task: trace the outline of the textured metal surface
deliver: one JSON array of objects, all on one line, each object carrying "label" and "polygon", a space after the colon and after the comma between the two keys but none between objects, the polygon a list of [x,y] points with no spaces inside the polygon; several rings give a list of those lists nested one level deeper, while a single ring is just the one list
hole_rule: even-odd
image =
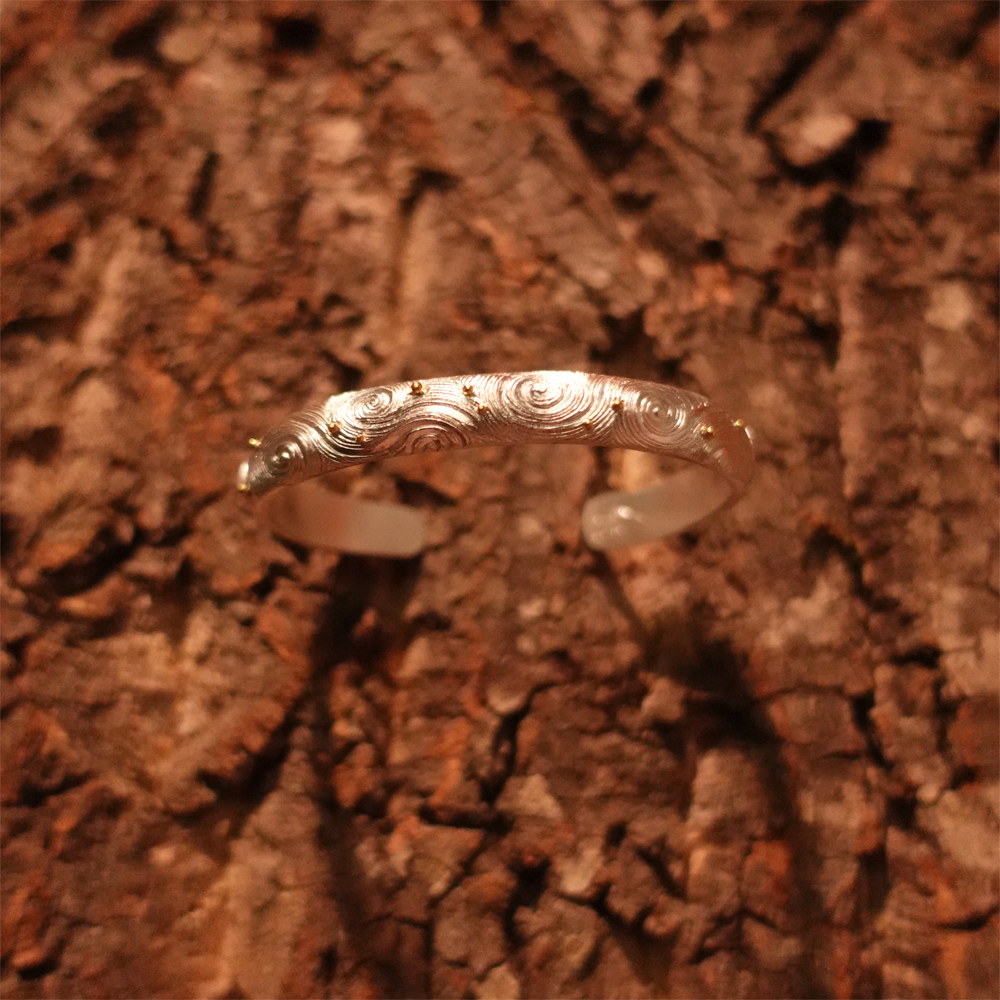
[{"label": "textured metal surface", "polygon": [[264,435],[240,469],[238,486],[255,495],[332,471],[399,455],[458,448],[531,443],[566,443],[633,449],[678,457],[715,470],[728,481],[734,499],[744,492],[753,473],[753,448],[746,430],[702,396],[660,384],[617,377],[562,371],[536,371],[428,379],[420,382],[390,384],[332,396],[323,405],[297,413]]}]

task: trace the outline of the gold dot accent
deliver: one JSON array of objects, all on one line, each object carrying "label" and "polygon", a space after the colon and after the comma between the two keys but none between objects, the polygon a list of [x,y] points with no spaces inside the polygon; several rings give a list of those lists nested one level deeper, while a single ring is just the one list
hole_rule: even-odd
[{"label": "gold dot accent", "polygon": [[619,397],[615,397],[611,402],[611,409],[616,413],[621,413],[624,409],[624,404],[623,400]]},{"label": "gold dot accent", "polygon": [[248,439],[248,444],[250,447],[255,449],[259,447],[261,443],[260,439],[252,437]]},{"label": "gold dot accent", "polygon": [[745,429],[745,422],[741,419],[736,419],[734,422],[734,426],[740,429]]},{"label": "gold dot accent", "polygon": [[707,440],[710,440],[715,437],[716,431],[712,425],[708,424],[701,424],[698,429],[702,437]]},{"label": "gold dot accent", "polygon": [[364,443],[369,440],[369,436],[366,432],[361,432],[355,436],[355,441],[358,443]]},{"label": "gold dot accent", "polygon": [[338,422],[334,421],[327,422],[327,429],[330,435],[336,437],[342,432],[342,425]]},{"label": "gold dot accent", "polygon": [[483,415],[488,412],[488,408],[484,403],[480,403],[476,405],[476,410],[479,415]]},{"label": "gold dot accent", "polygon": [[412,395],[423,395],[426,391],[425,385],[419,381],[414,381],[410,383],[410,390]]},{"label": "gold dot accent", "polygon": [[237,490],[242,493],[249,492],[250,488],[248,484],[244,483],[238,483],[237,486]]},{"label": "gold dot accent", "polygon": [[594,422],[592,418],[588,418],[583,421],[583,427],[587,429],[592,429],[594,425]]},{"label": "gold dot accent", "polygon": [[473,397],[475,394],[475,389],[473,385],[467,383],[462,386],[462,391],[466,397]]}]

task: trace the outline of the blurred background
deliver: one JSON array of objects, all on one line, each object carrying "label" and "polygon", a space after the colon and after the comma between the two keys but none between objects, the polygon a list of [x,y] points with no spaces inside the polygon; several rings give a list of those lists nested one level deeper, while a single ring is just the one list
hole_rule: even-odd
[{"label": "blurred background", "polygon": [[[2,661],[2,991],[11,997],[997,997],[998,933],[998,36],[996,3],[783,2],[6,3],[2,7]],[[432,543],[419,559],[397,561],[310,551],[273,540],[233,485],[249,437],[328,394],[396,379],[537,368],[576,369],[664,381],[703,393],[756,428],[758,478],[742,503],[680,537],[600,556],[580,542],[579,505],[597,490],[654,483],[664,470],[650,457],[570,447],[495,449],[429,456],[343,474],[340,490],[412,503],[427,512]]]}]

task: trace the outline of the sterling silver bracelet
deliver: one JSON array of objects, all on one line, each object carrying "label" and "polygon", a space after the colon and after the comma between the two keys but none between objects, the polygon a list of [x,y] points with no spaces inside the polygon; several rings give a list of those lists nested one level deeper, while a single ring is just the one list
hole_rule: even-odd
[{"label": "sterling silver bracelet", "polygon": [[274,533],[292,542],[366,554],[412,556],[424,548],[423,520],[418,512],[402,505],[341,497],[306,480],[340,469],[401,455],[461,448],[532,443],[573,444],[638,450],[683,459],[693,466],[644,491],[599,493],[584,504],[582,530],[587,545],[600,551],[645,542],[683,530],[741,496],[753,478],[754,449],[747,428],[696,394],[652,382],[566,371],[537,371],[440,378],[386,385],[335,395],[319,406],[299,412],[251,443],[253,450],[239,468],[237,488],[257,497],[297,483],[295,490],[279,490],[267,499],[266,516]]}]

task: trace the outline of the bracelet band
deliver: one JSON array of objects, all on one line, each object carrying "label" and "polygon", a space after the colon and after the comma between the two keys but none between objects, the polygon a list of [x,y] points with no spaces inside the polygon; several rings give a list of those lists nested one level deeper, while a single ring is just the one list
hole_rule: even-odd
[{"label": "bracelet band", "polygon": [[364,554],[411,556],[423,549],[423,522],[419,512],[401,505],[359,500],[334,494],[306,480],[340,469],[401,455],[460,448],[533,443],[568,443],[639,450],[682,459],[694,464],[651,488],[631,493],[614,491],[597,495],[584,504],[582,532],[589,547],[604,550],[642,543],[683,530],[741,496],[751,481],[755,460],[749,431],[701,396],[669,386],[617,377],[562,371],[537,371],[440,378],[386,385],[335,395],[319,406],[299,412],[252,443],[253,451],[238,469],[237,489],[260,497],[279,487],[301,484],[294,490],[280,490],[267,500],[266,515],[274,534],[296,543]]}]

